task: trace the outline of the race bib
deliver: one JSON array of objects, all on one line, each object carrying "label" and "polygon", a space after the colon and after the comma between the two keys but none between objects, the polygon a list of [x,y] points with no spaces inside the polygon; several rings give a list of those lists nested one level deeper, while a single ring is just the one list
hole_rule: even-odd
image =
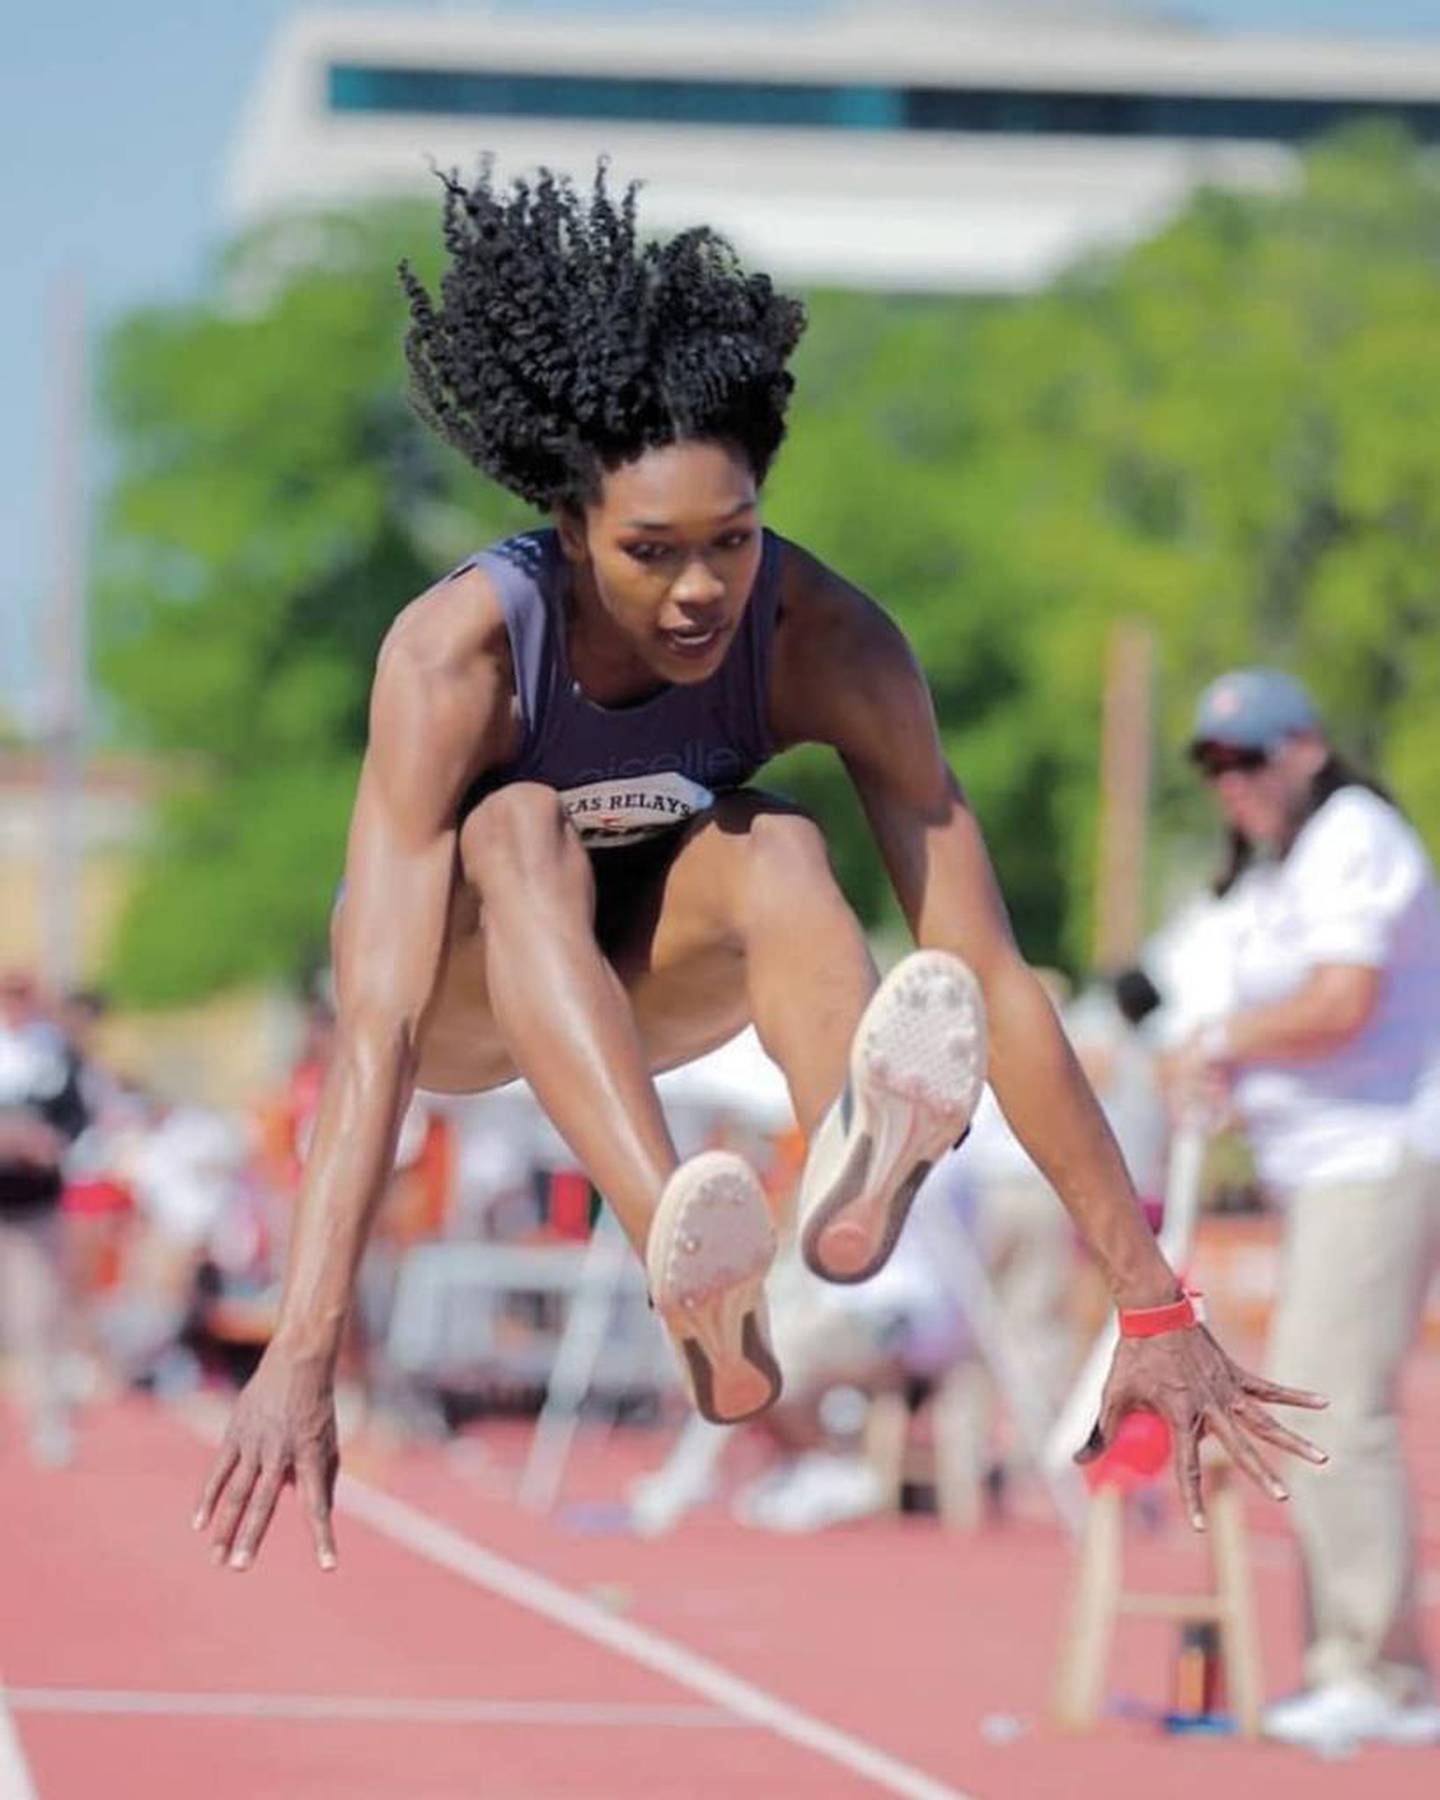
[{"label": "race bib", "polygon": [[680,773],[672,771],[591,783],[561,791],[561,800],[569,820],[587,849],[621,847],[682,825],[714,804],[714,795],[708,788]]}]

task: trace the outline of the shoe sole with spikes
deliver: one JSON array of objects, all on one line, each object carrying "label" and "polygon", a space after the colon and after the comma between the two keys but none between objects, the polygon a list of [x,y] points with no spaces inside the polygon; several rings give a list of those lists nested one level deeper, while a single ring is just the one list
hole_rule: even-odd
[{"label": "shoe sole with spikes", "polygon": [[677,1348],[697,1410],[714,1423],[736,1423],[766,1410],[781,1394],[781,1376],[770,1342],[764,1284],[776,1251],[776,1232],[767,1199],[755,1173],[740,1157],[713,1150],[687,1160],[669,1179],[657,1209],[648,1238],[646,1264],[652,1300]]},{"label": "shoe sole with spikes", "polygon": [[819,1135],[802,1181],[800,1242],[803,1258],[813,1272],[832,1283],[859,1283],[876,1273],[890,1256],[919,1187],[935,1161],[964,1136],[983,1089],[986,1061],[986,1017],[978,982],[963,961],[942,951],[914,952],[891,971],[869,1002],[852,1043],[849,1081],[839,1103],[839,1130]]}]

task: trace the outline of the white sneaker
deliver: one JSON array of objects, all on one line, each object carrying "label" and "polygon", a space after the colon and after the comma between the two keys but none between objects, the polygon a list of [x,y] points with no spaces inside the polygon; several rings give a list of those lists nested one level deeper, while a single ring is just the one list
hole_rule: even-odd
[{"label": "white sneaker", "polygon": [[857,1283],[877,1273],[892,1252],[915,1194],[934,1162],[964,1135],[983,1089],[986,1058],[985,1014],[978,983],[963,961],[943,951],[914,952],[891,971],[870,1001],[854,1036],[848,1084],[813,1139],[800,1187],[800,1245],[810,1270],[830,1282]]},{"label": "white sneaker", "polygon": [[688,1512],[714,1497],[718,1486],[717,1471],[724,1450],[730,1439],[729,1431],[697,1416],[688,1421],[662,1465],[632,1481],[627,1491],[632,1529],[642,1537],[660,1536],[672,1530]]},{"label": "white sneaker", "polygon": [[688,1512],[714,1498],[717,1486],[713,1475],[692,1479],[673,1476],[664,1468],[633,1480],[627,1491],[631,1528],[641,1537],[658,1537],[671,1531]]},{"label": "white sneaker", "polygon": [[886,1498],[884,1482],[864,1460],[813,1451],[768,1480],[762,1478],[738,1497],[733,1513],[741,1523],[777,1532],[796,1533],[817,1530],[871,1516],[884,1508]]},{"label": "white sneaker", "polygon": [[730,1512],[736,1522],[753,1526],[765,1526],[772,1506],[796,1479],[805,1458],[793,1457],[773,1464],[742,1486],[732,1498]]},{"label": "white sneaker", "polygon": [[1392,1700],[1368,1682],[1354,1679],[1327,1683],[1266,1707],[1261,1719],[1264,1735],[1290,1744],[1320,1750],[1334,1750],[1365,1743],[1411,1746],[1440,1744],[1440,1706],[1431,1701],[1403,1704]]},{"label": "white sneaker", "polygon": [[646,1265],[652,1301],[675,1344],[698,1412],[715,1424],[735,1423],[767,1409],[781,1394],[781,1376],[770,1342],[764,1283],[776,1251],[776,1234],[767,1199],[756,1174],[739,1156],[711,1150],[688,1160],[675,1171],[663,1192],[647,1238]]}]

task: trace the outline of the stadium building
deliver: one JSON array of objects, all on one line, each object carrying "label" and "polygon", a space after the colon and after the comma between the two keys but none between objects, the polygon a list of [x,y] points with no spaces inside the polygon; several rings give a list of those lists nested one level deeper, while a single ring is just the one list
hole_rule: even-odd
[{"label": "stadium building", "polygon": [[433,189],[431,163],[468,170],[487,149],[505,174],[546,163],[583,177],[603,151],[621,175],[646,178],[646,218],[661,230],[707,220],[727,231],[746,255],[790,280],[895,289],[1014,291],[1041,285],[1080,253],[1153,230],[1200,183],[1284,184],[1298,143],[1359,114],[1396,119],[1425,141],[1440,141],[1440,46],[1217,34],[1132,14],[1037,6],[988,9],[960,4],[699,13],[698,9],[567,12],[535,7],[301,12],[279,31],[244,116],[227,175],[229,221],[244,224],[298,206]]}]

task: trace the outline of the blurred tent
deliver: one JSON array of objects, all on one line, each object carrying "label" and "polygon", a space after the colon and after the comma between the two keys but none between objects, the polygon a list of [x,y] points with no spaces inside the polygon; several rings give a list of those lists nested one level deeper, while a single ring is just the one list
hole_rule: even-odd
[{"label": "blurred tent", "polygon": [[738,1116],[753,1127],[769,1131],[780,1131],[793,1124],[794,1116],[784,1075],[763,1049],[752,1026],[716,1050],[659,1078],[657,1085],[666,1109],[677,1108]]}]

